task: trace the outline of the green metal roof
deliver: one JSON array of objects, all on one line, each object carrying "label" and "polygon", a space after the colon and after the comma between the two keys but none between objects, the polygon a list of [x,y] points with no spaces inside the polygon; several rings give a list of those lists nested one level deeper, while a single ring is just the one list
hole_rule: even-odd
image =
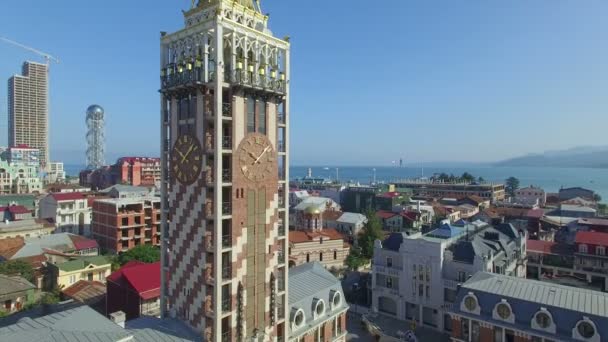
[{"label": "green metal roof", "polygon": [[69,261],[55,265],[62,271],[67,272],[71,272],[84,269],[85,268],[92,264],[92,265],[99,266],[112,263],[109,259],[104,256],[92,256],[88,257],[85,257]]},{"label": "green metal roof", "polygon": [[5,206],[14,203],[18,205],[21,205],[31,210],[34,210],[35,196],[33,195],[0,195],[0,206]]}]

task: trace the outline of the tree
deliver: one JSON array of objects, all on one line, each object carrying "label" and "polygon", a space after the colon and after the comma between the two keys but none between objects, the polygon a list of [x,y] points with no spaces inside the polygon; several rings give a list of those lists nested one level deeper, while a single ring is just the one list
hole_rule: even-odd
[{"label": "tree", "polygon": [[33,268],[30,263],[20,260],[11,260],[0,264],[0,274],[3,274],[11,276],[20,276],[31,282],[35,282],[34,276],[34,272]]},{"label": "tree", "polygon": [[593,195],[593,200],[598,203],[602,201],[602,197],[598,194],[597,193]]},{"label": "tree", "polygon": [[348,256],[345,261],[346,264],[348,268],[352,270],[356,270],[361,267],[365,265],[367,261],[361,254],[361,250],[358,248],[352,248]]},{"label": "tree", "polygon": [[507,193],[511,196],[515,196],[515,191],[519,188],[520,182],[518,179],[512,176],[506,180],[506,184],[505,189]]},{"label": "tree", "polygon": [[467,172],[464,172],[460,178],[461,181],[468,182],[470,183],[475,181],[475,177],[471,174]]},{"label": "tree", "polygon": [[367,218],[367,222],[363,228],[362,233],[358,239],[358,245],[361,250],[361,256],[369,261],[373,256],[374,244],[375,240],[383,238],[382,228],[382,224],[378,216],[372,211],[368,211],[366,214]]},{"label": "tree", "polygon": [[47,292],[41,297],[40,302],[41,305],[50,305],[58,303],[60,300],[60,296],[61,292],[58,288],[54,288],[51,292]]},{"label": "tree", "polygon": [[130,261],[136,260],[147,263],[151,263],[156,262],[160,260],[160,249],[156,247],[149,245],[139,245],[134,248],[127,251],[128,252],[123,253],[118,256],[118,263],[122,266]]},{"label": "tree", "polygon": [[485,181],[485,179],[484,178],[480,176],[479,178],[478,176],[478,183],[484,183]]}]

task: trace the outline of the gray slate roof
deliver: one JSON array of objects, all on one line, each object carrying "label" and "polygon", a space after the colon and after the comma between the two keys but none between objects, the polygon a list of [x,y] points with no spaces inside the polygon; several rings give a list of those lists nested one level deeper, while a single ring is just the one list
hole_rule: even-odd
[{"label": "gray slate roof", "polygon": [[337,221],[338,222],[346,223],[351,224],[356,224],[364,222],[367,220],[366,216],[362,214],[358,213],[344,212]]},{"label": "gray slate roof", "polygon": [[34,285],[25,279],[21,277],[13,277],[4,275],[0,275],[0,295],[5,295],[35,289]]},{"label": "gray slate roof", "polygon": [[571,310],[591,315],[608,316],[608,293],[572,287],[550,283],[502,275],[478,272],[461,287],[473,290],[478,290],[495,294],[500,296],[530,301],[549,306]]},{"label": "gray slate roof", "polygon": [[[459,314],[473,319],[494,322],[492,315],[495,305],[504,299],[511,305],[515,319],[515,324],[508,323],[501,321],[495,323],[506,327],[513,326],[515,330],[523,330],[537,336],[544,336],[552,340],[571,341],[572,331],[583,317],[587,317],[594,322],[599,334],[603,341],[608,335],[608,293],[527,279],[483,272],[478,272],[466,282],[462,286],[458,292],[453,311]],[[548,334],[531,328],[531,322],[535,315],[542,307],[550,312],[557,329],[557,335]],[[460,310],[460,304],[470,291],[477,297],[481,310],[480,317]]]},{"label": "gray slate roof", "polygon": [[25,240],[25,244],[16,254],[12,256],[12,259],[23,258],[44,254],[43,248],[53,249],[60,251],[67,251],[75,249],[74,243],[70,238],[71,233],[59,233],[57,234],[51,234],[38,237],[26,238]]},{"label": "gray slate roof", "polygon": [[[348,308],[340,281],[332,274],[328,271],[318,262],[312,263],[306,263],[289,269],[289,311],[292,315],[297,309],[303,309],[305,318],[305,324],[300,328],[290,332],[291,337],[296,336],[303,331],[305,331],[318,322],[334,314]],[[321,299],[324,301],[326,310],[325,314],[313,321],[313,307],[316,299]],[[340,293],[342,299],[338,308],[331,309],[330,302],[332,290]],[[291,314],[288,321],[293,319]]]},{"label": "gray slate roof", "polygon": [[86,305],[74,308],[33,319],[28,317],[22,318],[15,324],[0,328],[1,341],[21,342],[117,342],[132,337],[129,341],[142,342],[154,342],[159,341],[174,342],[201,341],[199,337],[190,333],[189,329],[174,320],[164,320],[153,318],[144,318],[127,322],[127,329],[122,328]]}]

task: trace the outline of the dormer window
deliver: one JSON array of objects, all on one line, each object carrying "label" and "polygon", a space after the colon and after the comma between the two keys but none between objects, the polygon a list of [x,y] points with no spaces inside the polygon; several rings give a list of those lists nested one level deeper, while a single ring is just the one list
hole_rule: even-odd
[{"label": "dormer window", "polygon": [[603,246],[597,246],[596,249],[596,254],[600,256],[605,256],[605,247]]},{"label": "dormer window", "polygon": [[579,244],[579,253],[587,253],[587,245],[585,244]]}]

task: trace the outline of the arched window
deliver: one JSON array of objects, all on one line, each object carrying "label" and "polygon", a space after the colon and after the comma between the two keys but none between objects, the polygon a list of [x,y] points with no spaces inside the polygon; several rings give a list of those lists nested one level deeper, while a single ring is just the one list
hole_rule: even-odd
[{"label": "arched window", "polygon": [[333,251],[334,260],[337,260],[337,251]]},{"label": "arched window", "polygon": [[308,252],[306,255],[306,261],[307,263],[310,262],[310,255]]}]

